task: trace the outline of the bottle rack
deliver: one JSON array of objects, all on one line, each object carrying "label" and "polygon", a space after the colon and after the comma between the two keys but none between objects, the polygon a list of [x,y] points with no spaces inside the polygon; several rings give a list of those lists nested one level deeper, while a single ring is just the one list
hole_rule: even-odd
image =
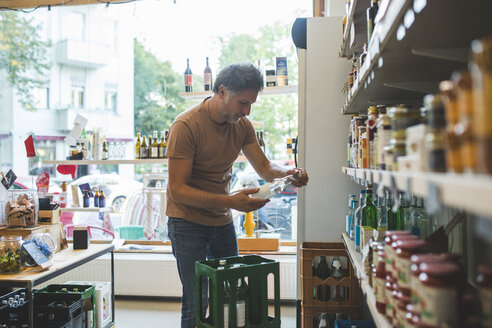
[{"label": "bottle rack", "polygon": [[[361,317],[361,306],[358,281],[351,262],[347,259],[347,275],[341,279],[337,280],[331,276],[325,279],[313,276],[312,265],[314,258],[321,256],[331,257],[338,256],[348,258],[347,252],[343,243],[319,242],[303,242],[301,246],[301,305],[302,327],[307,328],[313,327],[313,322],[316,315],[320,313],[340,313],[348,315],[352,319],[357,319]],[[332,299],[325,301],[321,301],[314,298],[314,288],[321,285],[324,286],[321,290],[326,291],[326,286],[330,286],[331,291],[335,285],[344,289],[344,299],[341,303]]]}]

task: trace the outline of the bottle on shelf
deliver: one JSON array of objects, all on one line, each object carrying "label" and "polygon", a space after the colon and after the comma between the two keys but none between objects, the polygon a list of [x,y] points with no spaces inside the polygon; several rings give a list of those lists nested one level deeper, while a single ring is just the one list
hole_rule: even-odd
[{"label": "bottle on shelf", "polygon": [[386,191],[386,209],[387,225],[387,229],[390,230],[397,230],[397,217],[396,212],[393,211],[393,201],[390,192]]},{"label": "bottle on shelf", "polygon": [[148,157],[149,151],[148,153],[148,148],[146,140],[146,136],[143,136],[141,145],[140,150],[140,159],[147,159]]},{"label": "bottle on shelf", "polygon": [[83,207],[86,208],[90,207],[90,199],[89,194],[87,190],[84,191],[83,200]]},{"label": "bottle on shelf", "polygon": [[141,153],[141,147],[140,132],[137,133],[137,138],[135,146],[135,159],[140,159]]},{"label": "bottle on shelf", "polygon": [[149,135],[148,138],[148,157],[149,159],[152,158],[152,143],[153,143],[152,139],[152,135]]},{"label": "bottle on shelf", "polygon": [[356,217],[355,213],[357,208],[358,208],[358,201],[356,200],[355,199],[352,203],[352,209],[351,214],[350,225],[349,236],[351,240],[355,241],[355,233]]},{"label": "bottle on shelf", "polygon": [[417,204],[415,195],[412,195],[410,203],[405,210],[405,220],[404,224],[405,226],[405,230],[410,232],[413,234],[418,235],[418,231],[415,231],[416,223],[414,220],[414,215],[416,208],[416,204]]},{"label": "bottle on shelf", "polygon": [[164,158],[167,158],[167,150],[169,134],[169,130],[167,130],[165,131],[164,148]]},{"label": "bottle on shelf", "polygon": [[99,193],[98,189],[94,189],[94,207],[99,207]]},{"label": "bottle on shelf", "polygon": [[407,207],[405,199],[402,193],[400,193],[399,196],[399,206],[396,213],[396,230],[405,230],[405,213],[407,209]]},{"label": "bottle on shelf", "polygon": [[209,59],[210,58],[206,57],[206,66],[204,70],[204,90],[207,91],[211,91],[213,87],[212,80],[212,72],[210,67],[209,66]]},{"label": "bottle on shelf", "polygon": [[366,201],[366,190],[362,189],[361,191],[360,189],[360,194],[359,207],[356,209],[355,214],[355,218],[356,222],[355,227],[355,242],[356,250],[360,252],[360,244],[361,246],[360,239],[361,235],[362,217],[362,213],[361,211]]},{"label": "bottle on shelf", "polygon": [[424,239],[429,236],[432,232],[432,222],[431,218],[427,213],[424,207],[424,201],[422,197],[417,197],[417,205],[413,214],[414,216],[413,220],[415,223],[414,229],[413,229],[412,233],[418,236],[422,239]]},{"label": "bottle on shelf", "polygon": [[376,160],[376,138],[377,130],[376,126],[378,115],[378,110],[376,106],[370,106],[368,110],[367,128],[368,138],[368,143],[369,147],[368,156],[369,157],[368,164],[370,169],[377,169]]},{"label": "bottle on shelf", "polygon": [[350,237],[350,229],[352,217],[351,215],[353,211],[353,202],[356,198],[356,195],[352,194],[349,194],[349,202],[348,207],[346,213],[346,232]]},{"label": "bottle on shelf", "polygon": [[192,92],[193,90],[192,71],[190,68],[189,62],[189,58],[187,58],[187,67],[184,73],[185,83],[185,92]]},{"label": "bottle on shelf", "polygon": [[378,0],[371,0],[371,4],[366,13],[367,13],[367,42],[369,43],[371,39],[374,30],[375,24],[375,20],[379,7]]},{"label": "bottle on shelf", "polygon": [[378,220],[377,213],[377,209],[373,201],[372,186],[369,185],[366,190],[366,201],[364,205],[361,210],[361,215],[362,219],[361,221],[362,226],[360,229],[360,246],[363,246],[367,240],[363,240],[362,231],[362,227],[369,226],[373,228],[373,229],[377,229],[377,224]]},{"label": "bottle on shelf", "polygon": [[153,132],[153,136],[151,150],[152,148],[151,154],[151,158],[155,159],[159,158],[159,151],[158,136],[158,132],[154,130]]},{"label": "bottle on shelf", "polygon": [[106,141],[104,141],[102,147],[102,160],[108,160],[109,156],[108,148],[107,145]]},{"label": "bottle on shelf", "polygon": [[378,199],[377,209],[378,213],[378,227],[380,227],[388,229],[387,213],[386,200],[384,196],[379,196]]},{"label": "bottle on shelf", "polygon": [[99,206],[100,208],[104,208],[106,205],[106,201],[104,193],[102,188],[100,188],[99,201]]},{"label": "bottle on shelf", "polygon": [[160,136],[160,140],[158,150],[158,158],[165,158],[165,154],[166,150],[165,143],[164,131],[161,131]]}]

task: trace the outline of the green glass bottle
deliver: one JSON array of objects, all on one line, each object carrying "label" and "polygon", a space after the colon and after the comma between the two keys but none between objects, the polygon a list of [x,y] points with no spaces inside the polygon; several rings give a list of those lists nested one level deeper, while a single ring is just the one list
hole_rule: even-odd
[{"label": "green glass bottle", "polygon": [[407,208],[405,198],[404,200],[403,194],[400,193],[399,200],[399,206],[396,213],[396,230],[405,230],[405,217],[406,213],[405,213]]},{"label": "green glass bottle", "polygon": [[361,210],[362,214],[362,226],[370,226],[374,229],[377,229],[378,225],[378,214],[376,206],[374,204],[372,196],[372,190],[370,186],[368,186],[366,190],[366,202],[364,206]]},{"label": "green glass bottle", "polygon": [[386,213],[387,225],[388,230],[397,230],[397,221],[396,212],[393,211],[393,201],[390,193],[388,191],[386,194]]},{"label": "green glass bottle", "polygon": [[323,280],[329,277],[330,273],[330,269],[329,269],[327,261],[325,256],[321,256],[320,261],[317,268],[317,276]]}]

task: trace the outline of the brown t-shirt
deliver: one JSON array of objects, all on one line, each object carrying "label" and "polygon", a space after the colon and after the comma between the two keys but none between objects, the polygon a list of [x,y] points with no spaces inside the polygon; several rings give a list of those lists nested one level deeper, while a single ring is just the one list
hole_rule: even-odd
[{"label": "brown t-shirt", "polygon": [[[245,117],[241,118],[239,122],[235,124],[227,123],[219,124],[212,120],[208,111],[208,97],[199,105],[179,115],[170,128],[167,150],[168,158],[185,159],[193,159],[191,178],[189,184],[194,188],[217,194],[228,195],[232,173],[232,166],[243,146],[256,142],[255,131],[250,121]],[[168,185],[166,216],[175,217],[207,226],[221,226],[232,222],[232,216],[229,208],[203,208],[186,205],[175,202],[170,198]]]}]

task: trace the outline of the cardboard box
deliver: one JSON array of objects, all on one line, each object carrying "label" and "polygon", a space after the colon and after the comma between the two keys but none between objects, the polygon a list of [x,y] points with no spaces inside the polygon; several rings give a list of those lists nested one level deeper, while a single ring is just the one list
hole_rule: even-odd
[{"label": "cardboard box", "polygon": [[56,209],[58,210],[40,210],[38,213],[38,224],[41,225],[46,225],[58,223],[60,222],[61,213],[61,209]]}]

